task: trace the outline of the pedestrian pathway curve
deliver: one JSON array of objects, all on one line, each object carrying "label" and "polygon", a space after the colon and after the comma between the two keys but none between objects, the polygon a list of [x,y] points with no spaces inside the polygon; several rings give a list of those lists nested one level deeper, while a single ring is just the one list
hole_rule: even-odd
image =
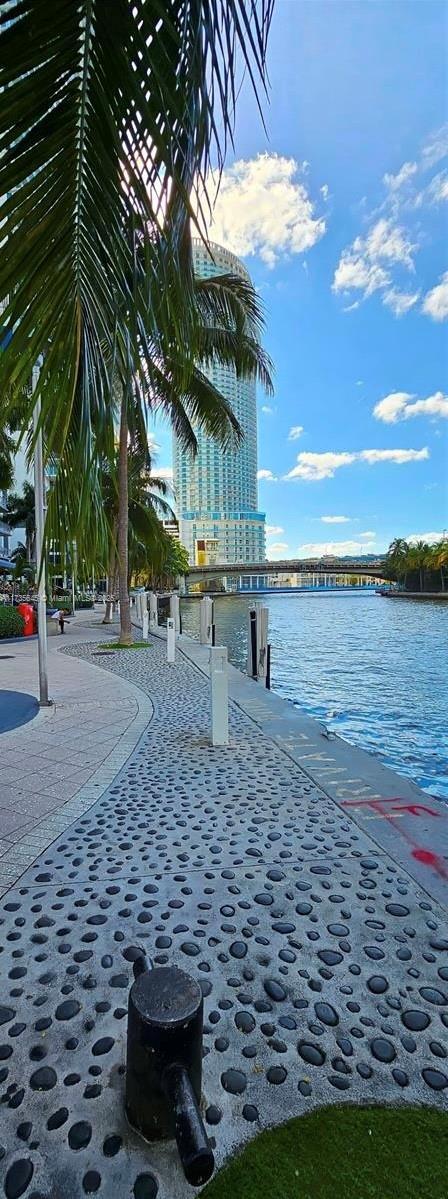
[{"label": "pedestrian pathway curve", "polygon": [[[448,1104],[448,926],[439,906],[240,709],[231,705],[229,748],[210,748],[207,682],[179,653],[175,666],[167,667],[163,643],[155,641],[151,648],[102,658],[102,666],[139,686],[151,699],[155,712],[133,755],[106,793],[50,846],[0,902],[0,962],[4,982],[0,1013],[0,1176],[7,1199],[93,1195],[126,1199],[173,1199],[190,1193],[171,1145],[147,1146],[128,1129],[123,1110],[126,1012],[132,969],[125,950],[140,943],[157,964],[178,963],[198,978],[205,998],[204,1111],[218,1163],[259,1129],[332,1101]],[[69,649],[95,663],[91,644]]]}]

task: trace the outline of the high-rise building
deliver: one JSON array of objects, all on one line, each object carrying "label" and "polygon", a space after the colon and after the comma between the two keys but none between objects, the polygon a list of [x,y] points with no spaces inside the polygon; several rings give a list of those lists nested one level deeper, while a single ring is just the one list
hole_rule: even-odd
[{"label": "high-rise building", "polygon": [[[173,441],[174,486],[177,501],[180,537],[188,552],[191,564],[204,564],[208,562],[259,562],[265,560],[265,514],[258,512],[257,479],[257,421],[255,380],[238,379],[234,368],[216,363],[207,369],[208,377],[231,404],[244,434],[241,444],[237,448],[224,449],[213,439],[195,428],[199,449],[196,456],[184,450],[174,434]],[[238,258],[225,249],[212,243],[212,257],[200,239],[193,239],[193,260],[195,273],[202,278],[229,272],[247,279],[249,274]]]}]

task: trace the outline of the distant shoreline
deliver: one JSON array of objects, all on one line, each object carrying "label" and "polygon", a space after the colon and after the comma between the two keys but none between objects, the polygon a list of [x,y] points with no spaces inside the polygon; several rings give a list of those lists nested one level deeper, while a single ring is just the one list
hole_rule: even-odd
[{"label": "distant shoreline", "polygon": [[379,594],[383,597],[408,600],[406,599],[433,600],[448,600],[448,591],[440,592],[417,592],[395,591],[384,590],[379,590],[378,594]]}]

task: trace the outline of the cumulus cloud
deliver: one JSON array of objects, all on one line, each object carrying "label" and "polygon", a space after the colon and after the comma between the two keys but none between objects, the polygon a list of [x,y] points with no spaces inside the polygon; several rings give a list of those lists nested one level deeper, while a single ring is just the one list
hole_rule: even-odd
[{"label": "cumulus cloud", "polygon": [[380,462],[388,462],[400,464],[429,458],[429,449],[425,447],[420,450],[410,449],[369,449],[353,452],[344,452],[302,453],[297,456],[297,465],[285,476],[286,480],[300,479],[310,482],[315,482],[334,477],[336,470],[357,462],[366,462],[370,465],[374,465]]},{"label": "cumulus cloud", "polygon": [[383,178],[384,185],[391,191],[396,192],[399,190],[417,173],[418,167],[416,162],[405,162],[396,175],[386,173]]},{"label": "cumulus cloud", "polygon": [[440,283],[427,293],[423,300],[422,311],[436,321],[440,322],[448,318],[448,271],[441,278]]},{"label": "cumulus cloud", "polygon": [[429,544],[435,544],[440,541],[446,539],[446,532],[442,531],[436,532],[430,531],[432,532],[414,533],[410,535],[406,538],[407,543],[414,544],[419,541],[423,541]]},{"label": "cumulus cloud", "polygon": [[269,536],[278,536],[284,533],[284,528],[280,526],[272,525],[266,525],[266,534]]},{"label": "cumulus cloud", "polygon": [[[369,297],[376,294],[396,318],[402,317],[414,308],[420,297],[419,287],[411,290],[403,284],[404,272],[415,271],[415,253],[424,240],[421,212],[448,199],[448,173],[443,169],[434,170],[448,151],[448,124],[431,136],[415,161],[404,161],[396,173],[388,172],[383,177],[384,193],[381,203],[368,214],[364,205],[366,231],[357,237],[342,252],[334,273],[333,290],[352,300],[343,307],[348,313]],[[443,319],[438,313],[438,304],[442,297],[435,296],[436,312],[431,311],[431,299],[425,310],[436,319]]]},{"label": "cumulus cloud", "polygon": [[276,481],[276,477],[270,469],[266,469],[262,468],[257,471],[257,479],[260,481],[269,481],[271,482]]},{"label": "cumulus cloud", "polygon": [[338,557],[352,556],[358,554],[366,554],[375,550],[375,543],[360,542],[355,540],[347,540],[339,542],[325,542],[305,543],[298,547],[298,553],[299,557],[316,557],[320,558],[325,556]]},{"label": "cumulus cloud", "polygon": [[403,392],[391,393],[376,404],[373,410],[373,415],[379,420],[391,424],[420,415],[437,416],[448,418],[448,398],[440,391],[424,399],[418,399],[413,395]]},{"label": "cumulus cloud", "polygon": [[374,540],[376,536],[376,532],[370,530],[370,531],[359,532],[359,537],[364,538],[368,540]]},{"label": "cumulus cloud", "polygon": [[271,415],[273,414],[275,410],[272,406],[268,405],[262,405],[261,408],[261,412],[266,415]]},{"label": "cumulus cloud", "polygon": [[379,290],[391,292],[391,278],[390,269],[392,264],[400,264],[410,270],[414,270],[413,253],[416,247],[410,240],[405,231],[392,220],[382,217],[371,227],[366,237],[357,237],[352,244],[343,251],[335,272],[332,288],[335,293],[348,293],[355,290],[362,292],[364,299]]},{"label": "cumulus cloud", "polygon": [[351,519],[343,515],[323,515],[320,519],[323,523],[332,524],[336,524],[349,523]]},{"label": "cumulus cloud", "polygon": [[420,450],[408,449],[390,449],[380,450],[374,449],[364,450],[358,455],[361,460],[367,461],[369,465],[374,465],[380,462],[392,462],[400,465],[408,462],[425,460],[429,458],[429,450],[427,446]]},{"label": "cumulus cloud", "polygon": [[281,542],[273,543],[267,545],[267,550],[268,556],[274,557],[277,556],[282,556],[287,551],[289,547],[287,543]]},{"label": "cumulus cloud", "polygon": [[326,232],[325,218],[315,214],[315,206],[300,175],[300,164],[293,158],[265,153],[248,160],[239,160],[224,170],[208,230],[210,238],[224,245],[239,256],[258,255],[269,267],[273,267],[279,258],[302,253],[310,249]]},{"label": "cumulus cloud", "polygon": [[391,309],[395,316],[400,317],[406,314],[417,302],[420,296],[420,291],[410,293],[408,292],[401,292],[395,288],[391,288],[383,295],[383,304]]},{"label": "cumulus cloud", "polygon": [[288,440],[294,441],[300,438],[304,431],[304,427],[300,425],[297,425],[290,428],[288,436]]}]

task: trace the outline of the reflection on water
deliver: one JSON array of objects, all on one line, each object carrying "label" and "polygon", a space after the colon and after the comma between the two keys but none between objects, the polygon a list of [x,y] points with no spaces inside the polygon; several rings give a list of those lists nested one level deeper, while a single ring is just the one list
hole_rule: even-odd
[{"label": "reflection on water", "polygon": [[[448,799],[447,742],[448,681],[447,653],[448,605],[441,601],[389,600],[373,594],[328,593],[267,595],[262,597],[269,610],[269,638],[271,643],[272,687],[311,715],[323,720],[329,728],[380,757],[384,763],[413,779],[428,792]],[[231,661],[240,668],[246,667],[247,611],[255,597],[237,596],[215,599],[216,644],[227,644]],[[183,631],[198,637],[200,602],[191,600],[182,603]]]}]

